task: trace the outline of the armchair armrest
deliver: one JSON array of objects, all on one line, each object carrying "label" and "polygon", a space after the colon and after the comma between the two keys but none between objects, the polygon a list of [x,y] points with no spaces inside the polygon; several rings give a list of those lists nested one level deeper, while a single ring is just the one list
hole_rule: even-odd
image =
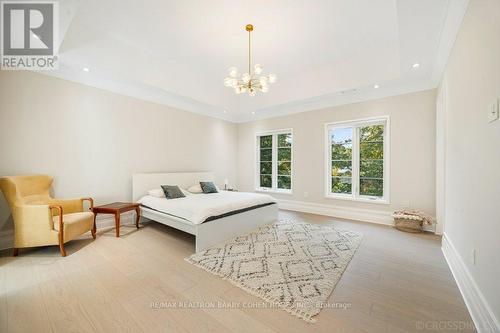
[{"label": "armchair armrest", "polygon": [[[51,214],[51,220],[53,221],[54,214],[53,213],[53,209],[55,209],[58,211],[59,221],[59,233],[62,234],[63,232],[63,210],[62,206],[58,205],[49,205],[49,207]],[[54,229],[53,224],[52,222],[52,229]]]},{"label": "armchair armrest", "polygon": [[89,210],[92,211],[94,206],[94,203],[93,198],[89,197],[85,198],[83,198],[80,200],[85,201],[89,201]]},{"label": "armchair armrest", "polygon": [[61,254],[63,257],[67,255],[64,249],[64,233],[63,212],[63,207],[59,205],[50,205],[49,208],[51,212],[52,217],[51,218],[53,221],[53,217],[52,210],[55,209],[59,212],[58,213],[59,219],[58,218],[59,225],[58,234],[58,238]]}]

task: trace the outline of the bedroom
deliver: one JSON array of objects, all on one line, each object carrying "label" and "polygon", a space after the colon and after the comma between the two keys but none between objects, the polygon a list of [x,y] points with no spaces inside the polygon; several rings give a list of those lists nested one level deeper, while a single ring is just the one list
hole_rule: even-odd
[{"label": "bedroom", "polygon": [[[0,332],[55,331],[342,331],[391,332],[433,330],[500,332],[500,290],[498,286],[500,154],[494,143],[500,142],[498,112],[500,93],[500,2],[496,0],[394,0],[261,2],[225,1],[61,1],[1,1],[0,142]],[[395,229],[397,225],[416,229],[411,233]],[[31,54],[40,60],[30,65]]]}]

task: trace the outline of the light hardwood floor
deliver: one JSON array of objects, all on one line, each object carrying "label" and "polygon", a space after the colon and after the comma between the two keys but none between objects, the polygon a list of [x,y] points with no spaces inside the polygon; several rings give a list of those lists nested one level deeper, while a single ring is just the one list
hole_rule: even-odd
[{"label": "light hardwood floor", "polygon": [[[461,326],[473,331],[473,324],[440,249],[440,237],[430,234],[419,235],[403,233],[386,226],[342,220],[321,216],[281,211],[280,217],[290,217],[314,223],[326,223],[365,234],[361,245],[329,299],[330,303],[346,303],[347,309],[323,308],[316,324],[309,324],[278,309],[242,308],[243,304],[250,305],[261,301],[229,283],[187,263],[182,259],[194,252],[194,237],[156,223],[150,223],[138,230],[133,227],[122,227],[122,238],[115,238],[113,229],[101,230],[96,241],[91,241],[91,236],[69,243],[67,247],[68,256],[61,259],[57,246],[21,251],[18,258],[9,257],[10,252],[2,252],[0,259],[0,332],[197,332],[399,332],[439,330]],[[178,302],[232,302],[241,308],[151,308],[152,302],[168,302],[169,307]]]}]

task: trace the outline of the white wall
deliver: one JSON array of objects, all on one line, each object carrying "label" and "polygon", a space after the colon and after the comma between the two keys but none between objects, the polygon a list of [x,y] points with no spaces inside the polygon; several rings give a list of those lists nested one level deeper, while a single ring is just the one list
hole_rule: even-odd
[{"label": "white wall", "polygon": [[[440,131],[446,134],[446,146],[441,150],[445,152],[445,234],[448,241],[452,243],[463,265],[465,277],[469,275],[472,279],[471,285],[477,285],[477,294],[473,287],[467,288],[480,301],[483,297],[486,305],[481,309],[484,315],[488,311],[496,315],[497,329],[500,333],[498,323],[500,316],[500,176],[500,120],[488,124],[487,115],[487,106],[500,96],[500,0],[472,0],[470,4],[449,60],[441,88],[444,95],[446,108],[444,127]],[[473,250],[476,250],[476,264],[473,263]],[[475,308],[471,312],[474,318]]]},{"label": "white wall", "polygon": [[[219,185],[227,177],[231,183],[236,184],[237,126],[229,122],[182,111],[39,74],[20,71],[0,71],[0,175],[14,175],[36,173],[43,173],[55,176],[54,191],[57,197],[93,196],[97,204],[120,200],[131,201],[131,174],[137,172],[162,172],[210,170],[215,172]],[[11,221],[7,222],[9,213],[4,197],[0,194],[0,231],[12,228]]]},{"label": "white wall", "polygon": [[[294,146],[293,195],[274,195],[280,199],[324,205],[335,206],[336,213],[362,210],[361,214],[368,210],[367,220],[370,214],[379,216],[376,212],[384,214],[378,220],[391,221],[390,212],[403,207],[409,203],[411,207],[421,209],[434,216],[435,209],[435,90],[431,90],[372,101],[330,108],[242,124],[238,128],[239,145],[238,156],[238,182],[241,190],[250,191],[254,190],[255,150],[255,132],[276,129],[293,128]],[[391,122],[391,144],[390,191],[391,201],[389,205],[353,202],[342,200],[326,199],[324,195],[324,123],[388,115],[389,114]],[[329,208],[314,206],[326,213]],[[306,191],[308,196],[303,196]]]}]

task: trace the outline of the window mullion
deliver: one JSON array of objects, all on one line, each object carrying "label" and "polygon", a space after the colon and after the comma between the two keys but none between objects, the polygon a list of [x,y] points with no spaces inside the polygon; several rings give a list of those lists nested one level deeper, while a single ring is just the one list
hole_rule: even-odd
[{"label": "window mullion", "polygon": [[353,132],[353,138],[352,169],[352,184],[353,192],[352,194],[354,198],[359,198],[359,189],[360,183],[359,179],[360,169],[359,171],[360,165],[360,149],[359,144],[360,140],[359,135],[360,132],[359,127],[355,126]]},{"label": "window mullion", "polygon": [[389,165],[388,167],[389,159],[389,153],[388,148],[390,143],[388,139],[388,135],[389,125],[387,121],[386,123],[382,125],[384,126],[383,131],[383,162],[382,160],[383,166],[383,176],[382,174],[383,180],[383,199],[387,199],[387,198],[389,191],[388,184],[389,184],[388,180],[389,174],[388,176]]},{"label": "window mullion", "polygon": [[278,138],[277,134],[273,134],[272,137],[272,188],[277,190],[278,186],[277,180],[278,162],[277,163],[278,156],[278,147],[277,149],[278,143]]},{"label": "window mullion", "polygon": [[328,172],[327,177],[327,186],[328,186],[326,194],[331,194],[332,192],[332,157],[333,159],[332,152],[332,142],[330,130],[331,129],[327,128],[328,142],[328,148],[327,156],[328,154],[327,161],[327,168]]}]

